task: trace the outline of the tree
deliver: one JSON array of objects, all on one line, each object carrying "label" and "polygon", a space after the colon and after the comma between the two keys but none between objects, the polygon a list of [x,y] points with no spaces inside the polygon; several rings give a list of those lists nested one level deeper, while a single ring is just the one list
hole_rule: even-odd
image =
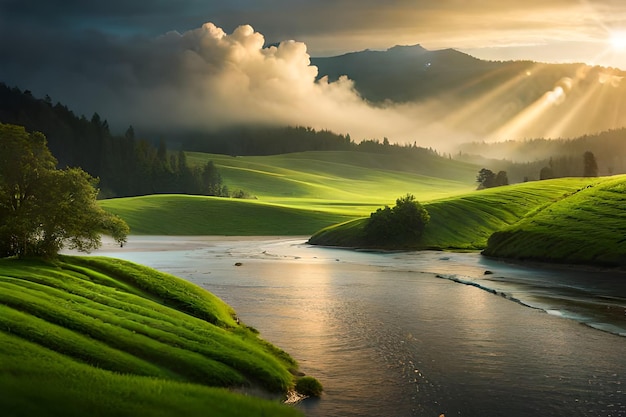
[{"label": "tree", "polygon": [[127,224],[118,217],[105,212],[97,204],[96,198],[98,191],[95,187],[96,180],[79,168],[56,169],[56,160],[47,148],[46,139],[41,133],[28,133],[22,126],[0,124],[0,256],[33,256],[54,257],[64,246],[86,252],[100,247],[100,233],[109,233],[120,244],[124,243],[129,230]]},{"label": "tree", "polygon": [[492,188],[491,187],[495,186],[495,182],[496,176],[490,169],[482,168],[479,172],[477,176],[476,180],[479,184],[478,189]]},{"label": "tree", "polygon": [[494,186],[504,186],[509,184],[507,173],[506,171],[499,171],[494,180]]},{"label": "tree", "polygon": [[555,178],[553,170],[550,166],[544,166],[540,171],[540,180],[543,180]]},{"label": "tree", "polygon": [[598,177],[598,166],[596,161],[595,156],[592,152],[587,151],[583,154],[584,168],[583,177]]},{"label": "tree", "polygon": [[366,238],[371,244],[382,245],[388,244],[399,245],[414,243],[421,237],[426,226],[430,219],[428,212],[411,194],[407,195],[396,200],[396,205],[392,208],[387,206],[372,213],[368,221],[365,226],[365,232]]},{"label": "tree", "polygon": [[212,196],[222,196],[222,179],[213,162],[214,161],[208,161],[202,169],[201,176],[201,180],[202,194]]}]

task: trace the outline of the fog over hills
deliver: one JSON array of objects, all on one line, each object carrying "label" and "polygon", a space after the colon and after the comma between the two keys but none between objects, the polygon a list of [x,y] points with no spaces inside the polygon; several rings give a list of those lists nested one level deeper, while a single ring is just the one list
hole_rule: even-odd
[{"label": "fog over hills", "polygon": [[579,64],[547,64],[528,61],[511,61],[501,62],[480,60],[453,49],[430,51],[417,46],[397,46],[386,51],[365,51],[324,58],[313,58],[311,62],[319,68],[318,77],[328,76],[331,81],[345,75],[352,80],[357,91],[367,100],[382,105],[389,102],[418,104],[426,108],[431,116],[443,125],[453,130],[470,132],[479,140],[492,141],[534,138],[571,138],[626,126],[626,72],[615,69]]},{"label": "fog over hills", "polygon": [[412,46],[396,46],[385,51],[376,51],[368,50],[331,57],[311,59],[311,63],[319,68],[318,77],[326,75],[333,81],[344,75],[355,81],[355,88],[368,100],[378,102],[388,100],[399,102],[411,101],[446,90],[451,87],[460,87],[465,80],[496,68],[498,64],[478,59],[453,49],[430,51],[419,45]]},{"label": "fog over hills", "polygon": [[578,64],[544,64],[527,61],[491,62],[477,59],[453,49],[430,51],[420,46],[397,46],[384,51],[369,50],[324,58],[311,58],[304,42],[288,41],[268,45],[263,35],[248,25],[239,26],[230,33],[210,22],[182,33],[171,32],[155,37],[140,36],[128,38],[88,32],[79,40],[71,36],[50,38],[43,44],[39,38],[25,36],[20,44],[2,43],[0,53],[5,59],[0,67],[0,82],[33,92],[36,97],[50,96],[54,102],[60,101],[78,114],[92,115],[96,111],[106,119],[113,131],[122,133],[131,123],[140,133],[144,128],[164,135],[192,131],[212,131],[239,126],[304,126],[350,136],[355,141],[387,138],[393,143],[407,143],[452,152],[458,144],[479,141],[494,141],[542,137],[547,138],[573,137],[626,126],[626,81],[621,70]]}]

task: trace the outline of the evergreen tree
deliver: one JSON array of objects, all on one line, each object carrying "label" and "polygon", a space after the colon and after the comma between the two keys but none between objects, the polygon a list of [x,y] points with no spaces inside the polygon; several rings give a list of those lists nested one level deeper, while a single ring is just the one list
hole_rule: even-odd
[{"label": "evergreen tree", "polygon": [[543,180],[555,178],[553,170],[550,166],[546,166],[541,169],[539,174],[540,180]]},{"label": "evergreen tree", "polygon": [[598,167],[595,156],[592,152],[586,151],[583,155],[584,167],[583,177],[598,177]]}]

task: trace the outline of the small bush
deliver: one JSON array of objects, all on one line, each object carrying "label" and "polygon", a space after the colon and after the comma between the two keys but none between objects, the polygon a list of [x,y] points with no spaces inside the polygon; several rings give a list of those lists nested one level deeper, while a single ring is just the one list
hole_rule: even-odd
[{"label": "small bush", "polygon": [[318,380],[313,377],[308,376],[304,376],[297,381],[295,386],[295,390],[299,393],[303,395],[314,397],[319,397],[323,390],[322,384]]},{"label": "small bush", "polygon": [[414,243],[422,236],[424,229],[431,218],[428,213],[415,198],[412,194],[408,194],[396,200],[396,205],[392,208],[387,206],[383,209],[379,209],[375,212],[371,213],[370,217],[364,228],[365,235],[367,240],[370,244],[387,246],[392,245],[401,245]]}]

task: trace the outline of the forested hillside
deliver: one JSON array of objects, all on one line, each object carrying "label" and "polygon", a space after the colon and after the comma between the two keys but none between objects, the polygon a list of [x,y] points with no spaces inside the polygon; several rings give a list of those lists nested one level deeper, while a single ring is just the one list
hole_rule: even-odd
[{"label": "forested hillside", "polygon": [[528,171],[534,171],[534,176],[538,178],[540,168],[548,166],[553,169],[556,177],[571,176],[580,176],[583,170],[583,162],[582,155],[588,151],[593,153],[598,163],[599,175],[609,175],[626,173],[626,128],[620,128],[587,135],[571,139],[557,139],[551,140],[538,138],[521,141],[508,141],[492,143],[470,143],[462,145],[459,149],[464,159],[476,161],[474,157],[479,155],[483,158],[505,160],[516,163],[521,166],[526,165],[532,166]]},{"label": "forested hillside", "polygon": [[[61,166],[79,166],[99,180],[103,197],[119,197],[169,193],[177,193],[222,196],[230,196],[231,192],[223,185],[221,176],[211,161],[205,162],[202,166],[187,164],[185,151],[196,151],[227,155],[273,155],[307,151],[358,151],[377,154],[390,154],[401,155],[418,160],[436,160],[444,158],[434,150],[412,145],[391,144],[387,139],[367,139],[356,143],[347,135],[336,134],[328,130],[317,131],[308,127],[268,127],[252,126],[233,128],[212,132],[148,132],[144,135],[136,133],[131,125],[122,136],[111,132],[108,121],[95,112],[90,118],[77,115],[61,103],[54,104],[50,97],[36,98],[28,91],[12,88],[0,83],[0,122],[23,126],[30,132],[41,131],[47,138],[49,147]],[[242,190],[232,190],[238,196]]]},{"label": "forested hillside", "polygon": [[164,140],[156,146],[148,140],[136,137],[133,127],[130,126],[123,137],[110,132],[108,122],[95,112],[89,120],[84,116],[78,116],[65,106],[60,103],[53,104],[52,99],[47,96],[43,99],[36,98],[28,91],[12,88],[0,83],[0,123],[4,123],[24,126],[29,132],[40,131],[46,136],[50,150],[57,159],[60,167],[81,167],[91,175],[100,179],[100,186],[103,196],[130,196],[160,193],[181,193],[211,195],[221,195],[227,192],[221,185],[221,179],[214,166],[209,163],[202,167],[191,168],[187,166],[184,152],[168,152]]}]

